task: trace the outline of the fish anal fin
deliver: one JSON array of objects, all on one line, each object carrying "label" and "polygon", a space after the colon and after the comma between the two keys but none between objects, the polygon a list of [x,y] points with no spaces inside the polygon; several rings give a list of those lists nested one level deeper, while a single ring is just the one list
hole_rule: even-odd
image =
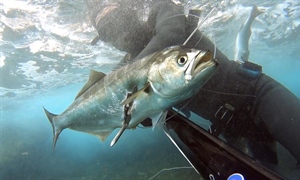
[{"label": "fish anal fin", "polygon": [[99,132],[94,132],[90,134],[94,135],[99,138],[102,142],[106,140],[106,138],[110,135],[112,131],[103,131]]},{"label": "fish anal fin", "polygon": [[107,136],[98,136],[99,139],[103,142],[106,140]]},{"label": "fish anal fin", "polygon": [[131,103],[139,96],[143,94],[148,94],[149,92],[149,88],[151,87],[149,83],[147,83],[143,88],[138,91],[137,91],[133,93],[124,100],[121,104],[122,105],[130,104]]},{"label": "fish anal fin", "polygon": [[76,96],[75,100],[76,99],[79,97],[85,92],[92,86],[107,75],[103,74],[105,73],[94,71],[96,70],[91,70],[90,73],[89,80],[87,82],[79,92]]}]

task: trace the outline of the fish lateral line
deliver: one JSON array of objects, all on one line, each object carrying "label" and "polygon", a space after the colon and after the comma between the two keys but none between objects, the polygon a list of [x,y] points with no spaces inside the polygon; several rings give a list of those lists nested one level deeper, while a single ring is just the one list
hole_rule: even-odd
[{"label": "fish lateral line", "polygon": [[[137,91],[133,93],[128,96],[127,97],[121,104],[122,105],[124,105],[132,103],[136,98],[142,94],[146,93],[147,94],[149,93],[150,83],[147,83],[143,88],[138,91]],[[135,87],[137,88],[136,85]]]}]

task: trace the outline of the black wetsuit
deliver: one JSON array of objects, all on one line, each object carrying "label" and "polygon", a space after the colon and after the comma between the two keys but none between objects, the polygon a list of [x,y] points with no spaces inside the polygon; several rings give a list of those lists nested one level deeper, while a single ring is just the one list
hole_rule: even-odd
[{"label": "black wetsuit", "polygon": [[[255,64],[249,63],[242,65],[229,59],[217,49],[216,58],[220,64],[218,70],[214,75],[203,87],[197,95],[191,99],[191,101],[185,108],[212,122],[213,134],[217,136],[221,133],[229,143],[237,146],[241,136],[247,142],[243,144],[249,146],[252,156],[260,160],[277,163],[276,152],[273,153],[274,139],[281,144],[300,162],[300,100],[292,93],[282,85],[261,72],[261,67]],[[172,3],[164,2],[155,5],[149,16],[147,26],[151,31],[152,34],[146,33],[149,38],[143,38],[145,48],[141,51],[141,45],[132,44],[131,49],[137,48],[128,53],[133,54],[134,58],[138,59],[169,46],[178,45],[182,45],[196,25],[188,23],[186,16],[182,16],[183,12],[183,6],[178,6]],[[187,44],[196,48],[214,51],[214,44],[198,31]]]}]

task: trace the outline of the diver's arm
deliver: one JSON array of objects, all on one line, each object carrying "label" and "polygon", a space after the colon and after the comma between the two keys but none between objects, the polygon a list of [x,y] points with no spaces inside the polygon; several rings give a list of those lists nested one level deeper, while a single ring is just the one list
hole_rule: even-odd
[{"label": "diver's arm", "polygon": [[146,46],[139,54],[135,59],[139,59],[144,57],[150,54],[163,49],[170,46],[177,45],[182,45],[185,40],[185,32],[186,18],[183,12],[183,6],[178,6],[171,2],[161,2],[163,3],[158,3],[153,7],[148,19],[148,27],[153,30],[154,35],[150,41]]},{"label": "diver's arm", "polygon": [[[190,35],[189,33],[194,30],[186,29],[189,27],[184,11],[183,6],[179,6],[171,2],[163,2],[161,3],[157,3],[152,9],[149,16],[148,21],[148,27],[153,30],[154,36],[143,50],[137,57],[136,59],[139,59],[154,52],[158,51],[170,46],[177,45],[182,45]],[[216,51],[216,59],[222,61],[226,61],[229,59],[218,49],[214,47],[217,46],[213,43],[204,35],[203,35],[198,29],[189,41],[188,41],[186,45],[200,49],[206,50],[210,50],[212,52]]]},{"label": "diver's arm", "polygon": [[256,86],[256,90],[255,94],[257,97],[252,110],[251,115],[256,124],[262,124],[268,129],[269,133],[293,155],[298,161],[298,165],[300,162],[300,104],[300,99],[290,91],[281,84],[276,81],[267,75],[264,75],[260,77],[258,82]]}]

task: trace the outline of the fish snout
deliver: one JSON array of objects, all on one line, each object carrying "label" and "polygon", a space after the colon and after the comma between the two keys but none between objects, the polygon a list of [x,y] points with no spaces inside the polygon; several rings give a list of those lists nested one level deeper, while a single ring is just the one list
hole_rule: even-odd
[{"label": "fish snout", "polygon": [[218,66],[218,64],[217,60],[213,58],[213,54],[208,50],[203,50],[205,51],[200,51],[195,58],[195,60],[193,64],[192,63],[191,73],[190,71],[191,76],[195,77],[196,76],[202,72],[207,68],[214,66]]}]

